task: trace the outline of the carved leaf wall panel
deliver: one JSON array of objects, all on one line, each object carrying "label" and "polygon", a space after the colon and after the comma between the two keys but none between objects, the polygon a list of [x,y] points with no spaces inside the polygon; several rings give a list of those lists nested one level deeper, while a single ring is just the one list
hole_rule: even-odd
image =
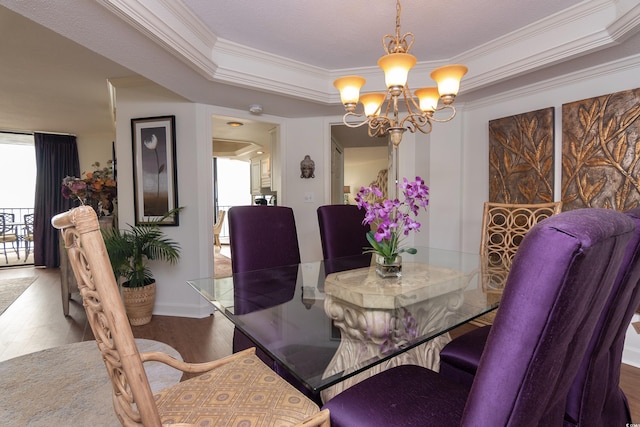
[{"label": "carved leaf wall panel", "polygon": [[503,203],[522,203],[526,204],[552,202],[553,198],[554,170],[553,164],[554,118],[554,107],[543,109],[489,121],[489,201]]},{"label": "carved leaf wall panel", "polygon": [[588,207],[601,207],[623,211],[638,206],[640,199],[640,183],[638,179],[640,171],[640,89],[634,89],[565,104],[562,107],[562,197],[564,210]]}]

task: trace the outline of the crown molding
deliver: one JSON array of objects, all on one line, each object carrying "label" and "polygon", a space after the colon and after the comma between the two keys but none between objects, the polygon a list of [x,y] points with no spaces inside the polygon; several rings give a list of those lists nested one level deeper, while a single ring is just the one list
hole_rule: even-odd
[{"label": "crown molding", "polygon": [[610,62],[553,78],[538,82],[522,87],[473,101],[468,101],[464,103],[465,110],[474,110],[481,109],[512,100],[516,99],[520,99],[546,91],[560,88],[575,84],[582,81],[591,81],[596,78],[608,76],[628,70],[637,69],[640,65],[640,54],[633,56]]},{"label": "crown molding", "polygon": [[472,90],[481,88],[505,79],[511,78],[615,45],[634,34],[640,29],[640,8],[635,1],[623,0],[596,0],[589,2],[584,2],[479,47],[454,58],[454,62],[463,62],[470,68],[469,76],[464,80],[464,90]]},{"label": "crown molding", "polygon": [[[367,90],[384,90],[383,76],[377,66],[352,69],[328,70],[264,52],[216,37],[183,3],[170,0],[96,0],[101,4],[209,80],[276,93],[326,104],[339,104],[339,96],[332,83],[337,76],[348,74],[362,75],[369,83]],[[470,71],[464,80],[462,91],[477,89],[614,45],[623,41],[640,30],[640,7],[635,0],[593,0],[586,1],[471,50],[447,59],[418,63],[414,69],[421,75],[440,65],[453,62],[466,64]]]},{"label": "crown molding", "polygon": [[326,103],[330,101],[329,96],[330,74],[327,70],[268,53],[219,38],[214,49],[214,60],[217,65],[215,80],[234,85],[251,87],[304,99]]},{"label": "crown molding", "polygon": [[608,28],[608,31],[612,38],[620,42],[631,36],[640,30],[640,3],[636,4],[626,12],[622,14],[620,18],[611,23]]},{"label": "crown molding", "polygon": [[212,50],[217,38],[193,13],[181,3],[167,0],[95,0],[100,4],[182,61],[207,79],[213,80],[217,66],[212,59]]}]

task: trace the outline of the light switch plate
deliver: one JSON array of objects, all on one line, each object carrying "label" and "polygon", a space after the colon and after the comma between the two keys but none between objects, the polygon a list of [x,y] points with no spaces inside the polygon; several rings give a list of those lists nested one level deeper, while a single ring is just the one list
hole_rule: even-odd
[{"label": "light switch plate", "polygon": [[308,193],[304,193],[304,203],[313,203],[314,201],[314,193],[310,192],[306,192]]}]

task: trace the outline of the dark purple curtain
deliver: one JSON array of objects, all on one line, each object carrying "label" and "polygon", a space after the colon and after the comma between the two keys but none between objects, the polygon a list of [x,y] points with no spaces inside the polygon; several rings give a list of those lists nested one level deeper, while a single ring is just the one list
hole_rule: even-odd
[{"label": "dark purple curtain", "polygon": [[63,198],[61,191],[62,180],[67,176],[80,176],[79,160],[75,136],[34,133],[36,165],[36,183],[34,207],[34,265],[50,268],[58,268],[60,263],[59,244],[59,232],[50,225],[51,218],[55,215],[70,209],[75,205],[74,201]]}]

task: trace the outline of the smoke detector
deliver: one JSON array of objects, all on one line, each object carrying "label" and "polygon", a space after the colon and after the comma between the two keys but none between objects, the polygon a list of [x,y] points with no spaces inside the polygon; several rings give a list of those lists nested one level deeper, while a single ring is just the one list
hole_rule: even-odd
[{"label": "smoke detector", "polygon": [[253,114],[258,115],[262,114],[263,110],[263,109],[262,105],[256,104],[254,104],[249,106],[249,112]]}]

